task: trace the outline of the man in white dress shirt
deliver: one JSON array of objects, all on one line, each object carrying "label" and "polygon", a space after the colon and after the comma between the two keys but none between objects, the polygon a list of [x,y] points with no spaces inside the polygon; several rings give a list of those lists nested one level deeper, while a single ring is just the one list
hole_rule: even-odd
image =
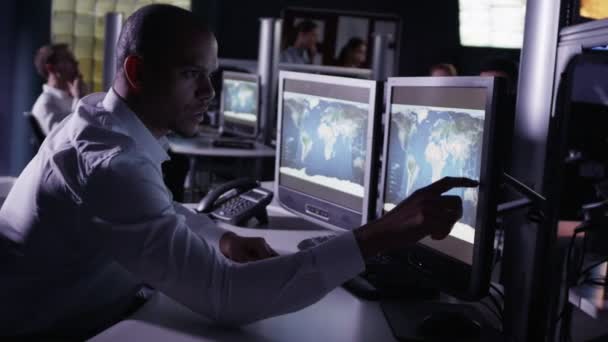
[{"label": "man in white dress shirt", "polygon": [[[162,181],[161,164],[168,156],[161,146],[164,135],[171,131],[186,135],[194,134],[214,93],[208,76],[217,68],[217,43],[213,35],[188,11],[167,5],[151,5],[138,10],[126,21],[117,46],[117,74],[110,92],[91,94],[80,101],[75,112],[51,132],[37,154],[19,177],[0,212],[0,236],[12,243],[13,248],[0,250],[0,336],[82,338],[97,332],[123,316],[140,284],[148,284],[198,313],[221,324],[238,325],[298,310],[317,301],[333,289],[364,270],[364,258],[410,244],[428,235],[438,239],[445,237],[462,214],[461,200],[455,196],[441,196],[445,191],[458,186],[476,186],[477,182],[466,179],[447,178],[417,192],[384,217],[351,232],[346,232],[316,247],[302,252],[278,257],[261,239],[244,239],[220,229],[207,217],[194,214],[174,202]],[[237,263],[227,258],[251,262]]]},{"label": "man in white dress shirt", "polygon": [[34,59],[35,66],[40,76],[44,78],[46,82],[43,86],[43,91],[36,101],[32,109],[32,115],[36,118],[41,129],[44,134],[48,135],[51,130],[68,115],[73,112],[79,99],[86,95],[86,88],[79,70],[77,61],[72,53],[66,44],[50,44],[42,47],[38,50]]}]

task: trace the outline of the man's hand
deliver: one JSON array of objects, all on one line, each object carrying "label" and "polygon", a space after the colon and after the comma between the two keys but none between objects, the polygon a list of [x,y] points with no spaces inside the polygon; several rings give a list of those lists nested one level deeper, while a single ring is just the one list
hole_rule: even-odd
[{"label": "man's hand", "polygon": [[76,99],[79,99],[87,95],[88,91],[85,83],[82,79],[81,75],[77,76],[73,81],[68,83],[69,88],[69,92],[72,97]]},{"label": "man's hand", "polygon": [[228,258],[234,261],[243,263],[253,261],[260,260],[276,256],[278,255],[266,242],[263,238],[257,237],[241,237],[232,232],[228,232],[221,237],[220,242],[220,251]]},{"label": "man's hand", "polygon": [[379,219],[364,226],[354,232],[364,258],[372,256],[380,252],[388,251],[414,243],[429,235],[434,239],[443,239],[448,235],[454,225],[462,216],[462,201],[459,196],[441,195],[454,188],[461,187],[478,187],[478,182],[465,178],[446,177],[424,188],[419,189],[388,213]]}]

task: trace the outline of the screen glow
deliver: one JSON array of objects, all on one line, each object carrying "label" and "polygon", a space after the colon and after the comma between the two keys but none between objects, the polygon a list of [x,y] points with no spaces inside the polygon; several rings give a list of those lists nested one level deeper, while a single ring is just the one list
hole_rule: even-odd
[{"label": "screen glow", "polygon": [[608,2],[605,0],[580,0],[580,16],[591,19],[601,19],[608,18]]},{"label": "screen glow", "polygon": [[459,0],[460,40],[462,46],[482,47],[505,48],[521,48],[523,43],[523,38],[525,18],[525,0]]}]

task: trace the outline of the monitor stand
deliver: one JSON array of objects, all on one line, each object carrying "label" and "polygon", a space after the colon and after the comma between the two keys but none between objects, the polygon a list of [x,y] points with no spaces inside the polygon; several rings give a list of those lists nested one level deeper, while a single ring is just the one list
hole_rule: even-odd
[{"label": "monitor stand", "polygon": [[410,280],[396,279],[391,277],[386,279],[378,279],[378,277],[370,277],[370,275],[359,275],[341,285],[342,287],[358,298],[372,301],[403,298],[413,298],[411,294],[416,293],[415,298],[422,299],[432,299],[437,297],[439,293],[436,289],[430,288],[420,284],[415,283]]},{"label": "monitor stand", "polygon": [[255,145],[253,141],[234,139],[235,138],[229,139],[220,138],[212,140],[212,147],[223,148],[246,149],[254,149]]},{"label": "monitor stand", "polygon": [[223,148],[248,149],[254,149],[255,147],[254,138],[246,138],[235,135],[225,132],[221,132],[215,136],[211,140],[212,147]]},{"label": "monitor stand", "polygon": [[401,341],[476,341],[497,340],[501,337],[499,332],[489,327],[479,311],[470,304],[459,304],[418,300],[406,300],[394,301],[386,300],[381,302],[381,307],[395,337]]},{"label": "monitor stand", "polygon": [[392,253],[379,255],[375,257],[365,260],[366,270],[361,274],[343,284],[343,287],[357,297],[368,300],[397,299],[402,299],[407,298],[412,299],[425,300],[438,299],[440,293],[435,287],[431,287],[419,277],[418,271],[410,268],[407,258],[408,252],[401,251]]}]

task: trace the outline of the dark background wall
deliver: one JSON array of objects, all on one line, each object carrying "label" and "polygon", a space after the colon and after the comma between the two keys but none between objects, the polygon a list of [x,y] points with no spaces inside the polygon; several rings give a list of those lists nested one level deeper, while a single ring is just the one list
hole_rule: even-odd
[{"label": "dark background wall", "polygon": [[[294,7],[327,8],[337,10],[386,13],[396,14],[403,19],[400,66],[400,76],[426,75],[431,65],[441,62],[455,63],[463,75],[477,74],[479,62],[490,55],[500,54],[518,60],[519,50],[472,48],[461,47],[459,43],[458,23],[458,0],[397,1],[381,0],[358,2],[347,0],[268,0],[260,1],[238,0],[192,0],[192,10],[200,18],[207,21],[216,33],[220,47],[220,57],[250,59],[257,59],[259,17],[279,17],[283,8]],[[51,0],[2,0],[0,6],[0,121],[0,175],[18,175],[31,157],[32,153],[27,143],[29,129],[21,113],[29,110],[39,93],[42,81],[35,73],[32,63],[33,56],[37,48],[50,40]]]},{"label": "dark background wall", "polygon": [[479,62],[488,56],[499,54],[515,60],[519,59],[519,50],[460,47],[459,39],[458,0],[396,1],[381,0],[358,2],[347,0],[267,0],[255,2],[242,0],[221,1],[217,0],[204,1],[193,0],[193,10],[203,18],[207,19],[217,35],[220,48],[220,57],[231,58],[256,59],[258,45],[258,17],[280,17],[282,8],[291,7],[325,8],[336,10],[388,13],[401,16],[403,25],[400,66],[400,76],[426,75],[431,65],[442,62],[448,62],[456,64],[463,74],[474,74],[478,72]]},{"label": "dark background wall", "polygon": [[12,52],[16,35],[15,18],[11,14],[15,13],[15,5],[16,1],[1,1],[0,6],[0,44],[0,175],[4,175],[9,174],[10,156],[10,150],[12,146],[9,142],[10,140],[10,127],[12,123],[12,105],[13,89],[12,84],[13,78],[12,65],[14,62],[14,56]]},{"label": "dark background wall", "polygon": [[28,144],[29,128],[26,121],[21,114],[25,111],[29,111],[41,90],[42,81],[33,69],[33,57],[37,48],[49,41],[50,33],[51,0],[5,0],[0,2],[0,76],[0,146],[0,175],[18,175],[31,157],[33,152]]}]

